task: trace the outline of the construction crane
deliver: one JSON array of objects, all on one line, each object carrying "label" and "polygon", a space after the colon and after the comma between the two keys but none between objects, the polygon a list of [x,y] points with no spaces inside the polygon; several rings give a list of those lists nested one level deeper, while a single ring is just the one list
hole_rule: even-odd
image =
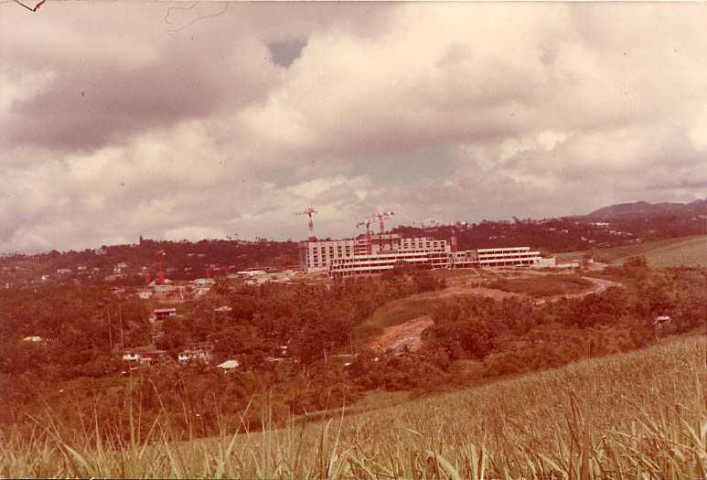
[{"label": "construction crane", "polygon": [[703,215],[699,215],[699,218],[705,220],[705,235],[707,235],[707,216]]},{"label": "construction crane", "polygon": [[370,226],[373,219],[367,218],[359,221],[356,225],[357,228],[361,226],[365,226],[366,230],[366,251],[368,255],[372,255],[372,250],[371,231]]},{"label": "construction crane", "polygon": [[298,215],[307,215],[309,218],[308,226],[309,234],[309,240],[316,240],[314,233],[313,216],[311,215],[319,213],[310,206],[308,209],[295,213]]},{"label": "construction crane", "polygon": [[373,218],[377,219],[379,223],[380,235],[384,234],[385,230],[385,225],[384,223],[386,219],[391,217],[395,215],[393,211],[387,211],[389,212],[374,213]]}]

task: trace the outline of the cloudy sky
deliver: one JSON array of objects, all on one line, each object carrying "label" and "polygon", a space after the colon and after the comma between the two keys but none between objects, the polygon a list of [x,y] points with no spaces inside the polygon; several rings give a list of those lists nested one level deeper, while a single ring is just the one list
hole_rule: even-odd
[{"label": "cloudy sky", "polygon": [[628,201],[691,201],[707,194],[707,4],[489,4],[328,4],[50,2],[34,14],[9,1],[0,5],[0,252],[30,252],[136,242],[139,234],[155,239],[248,238],[298,239],[306,236],[306,219],[294,213],[311,205],[319,211],[314,222],[319,236],[353,235],[357,219],[377,211],[394,210],[396,223],[554,216],[586,213],[601,206]]}]

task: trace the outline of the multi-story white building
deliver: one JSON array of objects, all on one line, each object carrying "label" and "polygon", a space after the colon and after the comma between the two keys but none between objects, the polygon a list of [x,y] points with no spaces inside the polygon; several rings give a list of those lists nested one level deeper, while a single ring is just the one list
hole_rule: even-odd
[{"label": "multi-story white building", "polygon": [[355,239],[311,241],[301,243],[299,249],[299,258],[302,269],[305,273],[320,272],[329,272],[332,265],[341,263],[340,260],[349,260],[348,265],[355,259],[362,259],[366,256],[373,256],[404,253],[430,253],[451,252],[448,241],[423,237],[404,237],[398,234],[370,235],[370,245],[366,236],[362,235]]},{"label": "multi-story white building", "polygon": [[300,243],[299,250],[299,259],[302,270],[306,273],[319,272],[328,272],[331,264],[335,259],[348,258],[353,258],[355,247],[356,249],[356,240],[352,239],[347,239],[343,240],[308,241]]},{"label": "multi-story white building", "polygon": [[507,247],[505,248],[495,248],[479,249],[475,251],[478,257],[478,266],[485,267],[518,266],[527,266],[534,265],[539,262],[542,257],[538,251],[531,251],[529,247]]},{"label": "multi-story white building", "polygon": [[355,239],[314,241],[302,242],[299,251],[301,268],[305,273],[324,272],[335,278],[381,273],[393,269],[396,263],[405,262],[421,268],[438,269],[520,266],[549,266],[548,259],[544,259],[539,252],[526,247],[487,248],[474,250],[456,251],[454,240],[450,241],[423,237],[404,237],[398,234],[385,234],[381,235],[360,236]]},{"label": "multi-story white building", "polygon": [[421,268],[438,269],[446,269],[451,268],[450,257],[449,252],[413,251],[405,251],[401,250],[399,251],[357,256],[350,259],[339,259],[334,261],[330,268],[330,276],[338,278],[361,275],[378,274],[395,268],[396,263],[403,262],[408,263]]}]

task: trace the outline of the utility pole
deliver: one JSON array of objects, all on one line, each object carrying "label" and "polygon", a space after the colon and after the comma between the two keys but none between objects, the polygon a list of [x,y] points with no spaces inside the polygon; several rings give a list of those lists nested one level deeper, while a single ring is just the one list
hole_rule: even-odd
[{"label": "utility pole", "polygon": [[705,229],[704,234],[707,235],[707,216],[705,215],[700,215],[699,218],[703,219],[705,222]]},{"label": "utility pole", "polygon": [[122,306],[120,303],[118,306],[119,316],[120,326],[121,344],[121,348],[125,348],[124,336],[123,325],[122,310]]},{"label": "utility pole", "polygon": [[113,351],[113,347],[112,330],[110,313],[109,309],[106,309],[105,312],[107,314],[109,335],[110,350]]}]

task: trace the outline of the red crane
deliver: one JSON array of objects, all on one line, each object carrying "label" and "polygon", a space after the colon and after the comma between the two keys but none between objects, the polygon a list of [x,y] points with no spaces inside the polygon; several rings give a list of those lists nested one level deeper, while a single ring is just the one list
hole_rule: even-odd
[{"label": "red crane", "polygon": [[385,230],[385,225],[384,223],[386,219],[391,217],[395,215],[393,211],[386,211],[388,212],[374,213],[373,218],[377,219],[379,223],[380,235],[384,234]]},{"label": "red crane", "polygon": [[366,230],[366,251],[368,255],[372,255],[372,250],[371,231],[370,227],[372,219],[367,218],[361,220],[356,224],[357,228],[365,224]]},{"label": "red crane", "polygon": [[314,235],[314,230],[313,219],[312,215],[317,213],[319,213],[310,206],[308,209],[295,213],[298,215],[307,215],[309,218],[308,226],[309,234],[309,240],[316,240],[316,237]]}]

